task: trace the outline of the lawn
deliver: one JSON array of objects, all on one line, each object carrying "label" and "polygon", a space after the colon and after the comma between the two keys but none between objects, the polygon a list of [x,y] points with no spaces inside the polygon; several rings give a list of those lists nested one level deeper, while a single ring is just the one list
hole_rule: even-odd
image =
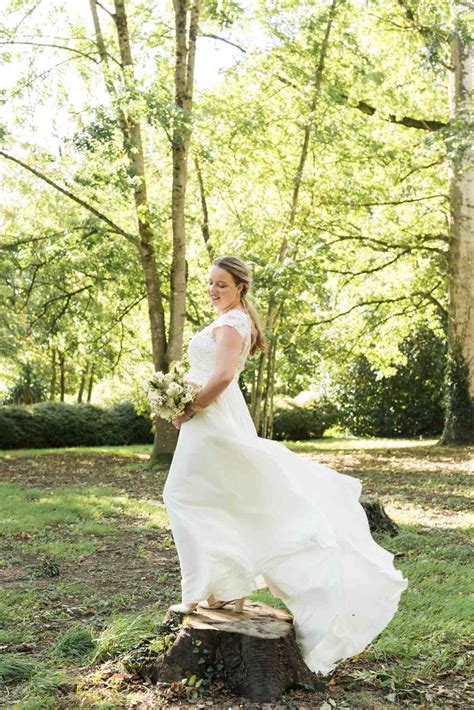
[{"label": "lawn", "polygon": [[[137,654],[156,655],[166,641],[162,620],[168,605],[180,599],[179,565],[161,496],[167,468],[147,466],[148,446],[3,452],[0,458],[0,526],[2,534],[0,620],[0,707],[34,710],[49,708],[56,710],[182,707],[246,708],[259,707],[226,694],[216,686],[204,682],[198,690],[187,684],[152,686],[137,674]],[[326,681],[326,691],[292,690],[270,708],[397,708],[469,708],[469,641],[473,631],[469,604],[470,580],[469,479],[474,470],[474,447],[438,447],[435,441],[332,439],[288,445],[296,452],[363,480],[365,494],[377,494],[401,529],[398,537],[376,536],[379,543],[396,554],[396,563],[410,581],[397,614],[387,628],[359,657],[342,663]],[[278,604],[264,589],[251,597]]]}]

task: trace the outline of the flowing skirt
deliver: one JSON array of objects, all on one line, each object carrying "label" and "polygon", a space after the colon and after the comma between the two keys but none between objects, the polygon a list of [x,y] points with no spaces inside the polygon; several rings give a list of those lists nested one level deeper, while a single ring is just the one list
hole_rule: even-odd
[{"label": "flowing skirt", "polygon": [[282,443],[259,437],[237,380],[233,380],[223,393],[207,407],[182,425],[163,495],[181,566],[182,601],[188,603],[205,599],[212,594],[218,599],[231,600],[265,587],[284,602],[293,615],[296,639],[306,663],[311,670],[325,675],[333,670],[337,662],[361,652],[387,625],[397,610],[401,594],[409,584],[393,563],[394,556],[375,542],[371,535],[365,512],[358,500],[361,490],[361,481],[291,452]]}]

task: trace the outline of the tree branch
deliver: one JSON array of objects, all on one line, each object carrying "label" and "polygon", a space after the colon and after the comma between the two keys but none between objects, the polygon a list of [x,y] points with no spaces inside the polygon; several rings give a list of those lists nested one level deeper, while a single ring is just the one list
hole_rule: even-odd
[{"label": "tree branch", "polygon": [[[381,120],[388,122],[393,123],[407,127],[430,131],[435,131],[448,126],[449,122],[448,123],[433,119],[419,119],[407,116],[398,119],[395,114],[389,114],[387,118],[380,114],[380,111],[373,106],[364,101],[360,101],[356,104],[348,104],[350,108],[356,109],[367,115],[372,116],[378,113]],[[349,96],[341,91],[339,95],[348,102]]]},{"label": "tree branch", "polygon": [[247,50],[245,49],[241,46],[227,39],[211,33],[205,33],[199,32],[199,36],[203,37],[210,38],[220,41],[236,48],[243,53],[247,53]]},{"label": "tree branch", "polygon": [[89,284],[69,292],[54,297],[42,304],[42,308],[40,313],[30,324],[28,330],[28,335],[30,335],[34,327],[47,312],[49,306],[53,303],[65,299],[65,302],[58,314],[55,315],[51,326],[51,330],[62,317],[66,311],[72,298],[78,294],[93,288],[93,284]]},{"label": "tree branch", "polygon": [[[384,251],[391,250],[414,251],[429,251],[445,255],[448,251],[437,247],[426,246],[422,244],[406,245],[398,244],[370,237],[365,237],[361,235],[343,235],[332,241],[326,244],[330,247],[340,242],[353,240],[358,241],[365,245],[366,242],[368,246],[375,245],[373,250]],[[443,235],[419,235],[415,236],[426,240],[439,240],[448,243],[448,237]],[[376,247],[380,247],[378,250]]]},{"label": "tree branch", "polygon": [[52,43],[42,43],[27,41],[7,40],[9,41],[0,41],[0,45],[12,45],[31,46],[51,48],[66,50],[84,57],[89,59],[97,64],[97,59],[95,59],[92,53],[86,53],[72,47],[65,46]]},{"label": "tree branch", "polygon": [[65,188],[61,186],[42,173],[15,157],[10,155],[2,150],[0,150],[0,156],[17,164],[51,186],[71,200],[75,202],[104,222],[115,232],[123,236],[135,246],[138,247],[138,241],[135,236],[125,231],[97,209],[80,198]]},{"label": "tree branch", "polygon": [[[363,301],[354,305],[345,311],[324,319],[304,324],[305,332],[308,332],[310,328],[324,324],[333,322],[336,320],[349,314],[354,310],[358,308],[377,304],[394,303],[410,299],[417,295],[422,297],[427,300],[433,301],[432,292],[442,284],[439,282],[428,292],[420,291],[416,291],[406,296],[401,296],[396,298],[378,299]],[[440,305],[438,301],[436,305]]]},{"label": "tree branch", "polygon": [[318,202],[319,205],[338,205],[358,207],[365,207],[403,204],[417,202],[438,198],[444,198],[445,200],[449,200],[449,195],[441,193],[417,198],[409,198],[402,200],[397,200],[374,202],[363,202],[359,203],[355,202],[327,201]]}]

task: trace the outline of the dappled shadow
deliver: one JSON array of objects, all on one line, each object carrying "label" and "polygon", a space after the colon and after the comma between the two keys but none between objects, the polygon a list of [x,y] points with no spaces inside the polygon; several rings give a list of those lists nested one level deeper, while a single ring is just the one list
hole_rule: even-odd
[{"label": "dappled shadow", "polygon": [[367,495],[377,495],[387,502],[395,500],[401,505],[407,503],[442,513],[467,511],[472,503],[469,494],[471,481],[474,470],[474,447],[451,447],[429,446],[431,447],[396,448],[373,450],[355,450],[331,452],[324,452],[320,450],[306,451],[303,455],[318,463],[323,463],[340,472],[357,477],[363,482],[363,493]]}]

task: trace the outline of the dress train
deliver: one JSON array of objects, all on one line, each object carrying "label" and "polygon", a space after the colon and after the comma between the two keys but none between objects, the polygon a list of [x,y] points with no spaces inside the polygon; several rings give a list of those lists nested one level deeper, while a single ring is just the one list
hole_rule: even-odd
[{"label": "dress train", "polygon": [[265,587],[283,601],[293,615],[296,639],[306,663],[311,670],[326,674],[334,669],[338,661],[359,653],[386,627],[397,610],[401,594],[409,583],[393,565],[394,555],[378,545],[372,537],[365,512],[358,500],[362,483],[357,479],[295,454],[279,442],[259,437],[237,380],[235,379],[214,402],[182,425],[163,495],[180,561],[182,600],[187,603],[198,602],[212,595],[223,600],[246,596]]}]

